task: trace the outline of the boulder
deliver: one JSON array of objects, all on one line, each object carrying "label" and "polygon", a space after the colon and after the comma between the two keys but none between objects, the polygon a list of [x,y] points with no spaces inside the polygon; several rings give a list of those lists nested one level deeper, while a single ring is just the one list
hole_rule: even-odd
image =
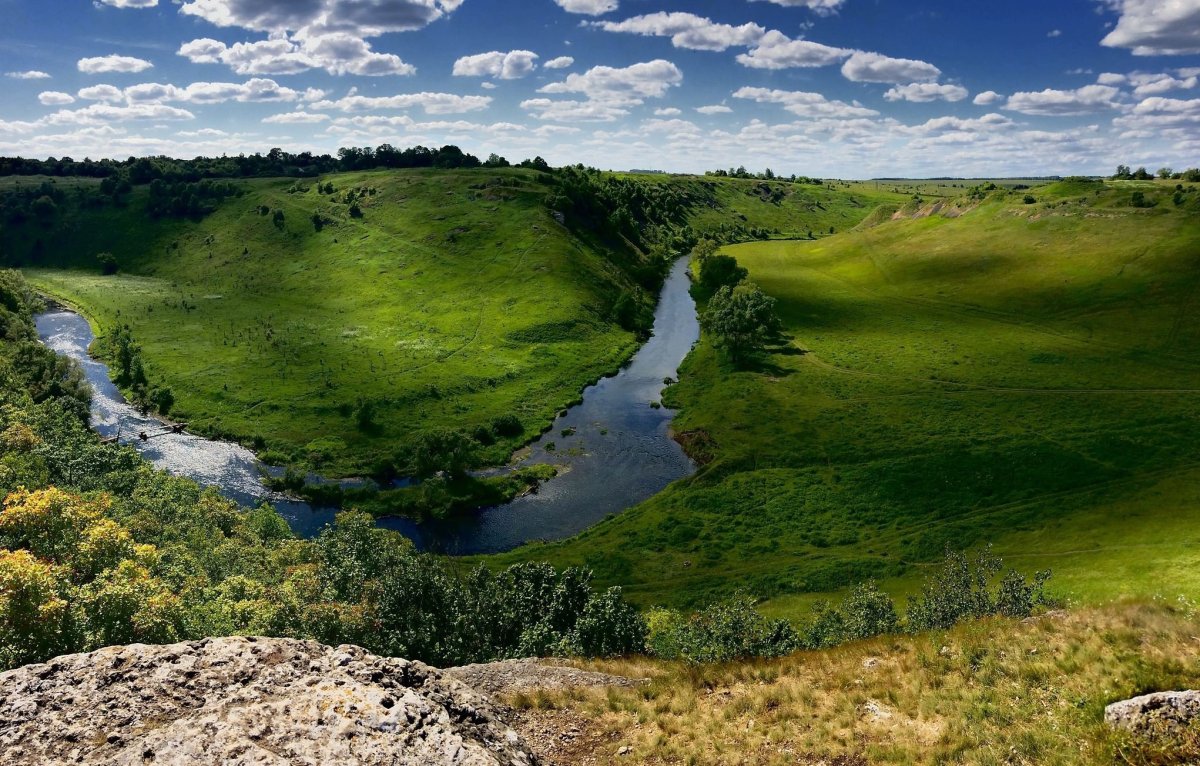
[{"label": "boulder", "polygon": [[1173,691],[1150,694],[1110,704],[1105,708],[1105,721],[1112,727],[1140,733],[1152,729],[1169,734],[1173,730],[1177,731],[1187,727],[1200,718],[1200,691]]},{"label": "boulder", "polygon": [[357,646],[328,647],[312,641],[235,637],[159,646],[134,644],[61,657],[0,674],[0,753],[12,763],[223,766],[379,765],[534,766],[536,759],[483,696],[422,663],[375,656]]}]

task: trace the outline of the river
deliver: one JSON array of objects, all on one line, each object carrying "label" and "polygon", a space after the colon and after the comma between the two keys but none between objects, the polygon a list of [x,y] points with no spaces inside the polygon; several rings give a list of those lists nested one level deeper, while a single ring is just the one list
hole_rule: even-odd
[{"label": "river", "polygon": [[[563,466],[565,470],[538,490],[512,502],[453,519],[418,523],[402,518],[381,518],[378,525],[405,533],[419,548],[450,554],[501,552],[533,540],[558,540],[577,534],[605,518],[651,497],[672,482],[694,472],[695,466],[668,433],[674,412],[658,406],[666,378],[675,378],[680,364],[700,336],[696,308],[688,290],[687,258],[676,260],[664,284],[655,314],[652,336],[619,373],[584,389],[581,402],[556,419],[551,429],[533,442],[517,466],[544,463]],[[217,489],[244,506],[269,501],[300,536],[312,536],[332,521],[337,509],[316,507],[271,493],[263,483],[262,472],[278,470],[263,465],[252,452],[238,445],[183,433],[140,440],[140,431],[161,429],[162,423],[130,406],[109,378],[107,367],[86,353],[95,335],[85,319],[72,311],[56,308],[36,316],[38,334],[48,347],[79,362],[93,388],[92,426],[100,435],[131,444],[157,467]]]}]

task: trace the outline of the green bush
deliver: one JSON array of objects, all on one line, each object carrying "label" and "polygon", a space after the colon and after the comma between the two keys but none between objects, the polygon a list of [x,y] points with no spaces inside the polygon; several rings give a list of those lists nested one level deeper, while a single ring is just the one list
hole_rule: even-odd
[{"label": "green bush", "polygon": [[654,612],[648,622],[650,649],[659,656],[668,659],[682,659],[692,663],[723,662],[747,658],[784,656],[801,648],[802,642],[793,627],[786,620],[769,620],[754,609],[754,599],[744,594],[740,594],[727,601],[716,603],[689,617],[667,611]]},{"label": "green bush", "polygon": [[947,549],[943,565],[926,580],[920,594],[910,600],[907,612],[907,628],[913,632],[949,628],[961,621],[993,615],[1016,617],[1028,616],[1034,608],[1048,603],[1043,587],[1050,576],[1050,571],[1038,572],[1030,583],[1024,576],[1014,571],[1007,573],[994,590],[991,584],[1004,565],[988,545],[970,560],[965,554]]}]

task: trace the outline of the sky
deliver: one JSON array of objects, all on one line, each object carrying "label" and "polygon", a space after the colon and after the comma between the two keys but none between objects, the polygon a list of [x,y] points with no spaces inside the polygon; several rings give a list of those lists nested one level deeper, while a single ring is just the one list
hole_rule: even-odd
[{"label": "sky", "polygon": [[342,146],[456,144],[484,158],[493,151],[515,161],[539,154],[551,163],[688,172],[735,167],[823,177],[934,176],[977,177],[1111,173],[1117,164],[1181,169],[1200,165],[1200,0],[496,0],[0,0],[0,156],[116,158],[163,154],[179,157],[265,152],[272,148],[332,153]]}]

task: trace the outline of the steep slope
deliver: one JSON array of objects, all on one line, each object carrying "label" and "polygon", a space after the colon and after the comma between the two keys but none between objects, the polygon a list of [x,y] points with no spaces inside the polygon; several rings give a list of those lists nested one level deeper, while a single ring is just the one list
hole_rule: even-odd
[{"label": "steep slope", "polygon": [[1196,585],[1197,473],[1192,446],[1200,436],[1200,325],[1194,312],[1200,288],[1200,220],[1194,191],[1176,206],[1173,184],[1144,188],[1154,208],[1134,208],[1132,186],[1091,184],[1084,191],[1066,183],[1032,191],[1040,199],[1027,205],[1022,192],[962,200],[952,218],[919,209],[874,227],[814,242],[768,242],[728,247],[765,291],[776,298],[789,340],[749,369],[731,370],[705,340],[690,357],[667,401],[682,410],[673,427],[708,449],[701,473],[569,542],[524,548],[501,561],[532,557],[585,563],[645,601],[695,603],[741,586],[776,600],[772,607],[786,614],[802,608],[811,595],[869,578],[884,578],[899,593],[908,589],[921,564],[937,557],[947,543],[959,549],[988,541],[1020,568],[1054,567],[1056,587],[1081,598],[1104,599],[1123,592],[1154,594],[1164,580]]},{"label": "steep slope", "polygon": [[[613,322],[612,307],[622,292],[636,290],[632,279],[597,246],[584,242],[557,223],[542,203],[547,190],[534,173],[519,171],[410,171],[334,175],[315,183],[281,179],[247,182],[244,196],[228,199],[202,221],[147,219],[137,198],[124,209],[85,210],[43,239],[39,263],[80,267],[70,271],[29,270],[36,286],[79,307],[103,335],[128,324],[152,383],[170,387],[176,400],[172,414],[203,433],[228,436],[273,452],[276,460],[302,462],[334,475],[365,471],[387,462],[418,433],[440,427],[486,429],[499,416],[513,413],[534,432],[591,380],[616,368],[635,348],[636,337]],[[487,454],[501,461],[521,437],[509,428]],[[111,251],[121,268],[116,276],[96,275],[95,255]]]}]

